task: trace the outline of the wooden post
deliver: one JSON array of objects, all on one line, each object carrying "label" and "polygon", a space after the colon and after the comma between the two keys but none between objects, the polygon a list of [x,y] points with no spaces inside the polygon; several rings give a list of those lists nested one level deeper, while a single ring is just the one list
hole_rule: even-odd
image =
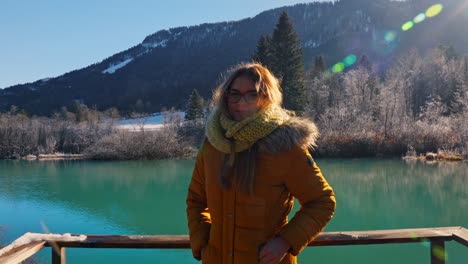
[{"label": "wooden post", "polygon": [[52,255],[52,264],[66,264],[66,248],[57,246],[58,247],[53,246],[55,247],[51,247]]},{"label": "wooden post", "polygon": [[446,255],[444,241],[436,240],[432,240],[430,249],[431,251],[431,264],[445,264]]}]

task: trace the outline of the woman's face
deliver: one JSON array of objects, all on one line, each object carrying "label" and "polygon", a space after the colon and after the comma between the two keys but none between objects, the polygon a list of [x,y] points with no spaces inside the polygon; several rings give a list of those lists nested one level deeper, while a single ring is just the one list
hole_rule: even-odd
[{"label": "woman's face", "polygon": [[236,121],[240,121],[250,116],[260,109],[259,102],[259,95],[256,89],[254,82],[250,80],[247,76],[238,76],[233,82],[230,89],[227,94],[228,110],[232,118]]}]

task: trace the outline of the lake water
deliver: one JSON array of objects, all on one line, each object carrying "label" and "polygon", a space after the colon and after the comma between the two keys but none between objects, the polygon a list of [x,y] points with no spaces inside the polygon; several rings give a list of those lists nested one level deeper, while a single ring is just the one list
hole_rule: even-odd
[{"label": "lake water", "polygon": [[[53,233],[114,234],[187,234],[185,207],[185,197],[193,166],[194,160],[168,160],[162,161],[101,162],[89,161],[58,161],[54,162],[32,161],[0,161],[0,227],[3,231],[0,242],[9,243],[26,232],[44,232],[41,222]],[[440,163],[436,164],[412,163],[396,160],[355,159],[351,160],[316,160],[325,176],[333,187],[337,197],[337,211],[325,231],[341,231],[456,226],[468,227],[468,163]],[[430,263],[430,252],[428,243],[320,247],[307,248],[299,257],[299,263]],[[67,248],[67,263],[200,263],[193,259],[189,249],[162,250],[152,249],[81,249]],[[455,242],[447,242],[446,246],[448,259],[447,263],[468,263],[468,249]],[[50,263],[50,248],[46,248],[34,256],[41,263]]]}]

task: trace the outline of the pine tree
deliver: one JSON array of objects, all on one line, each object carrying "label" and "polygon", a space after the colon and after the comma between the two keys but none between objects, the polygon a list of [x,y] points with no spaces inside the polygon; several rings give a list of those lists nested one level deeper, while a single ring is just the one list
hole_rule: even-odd
[{"label": "pine tree", "polygon": [[87,120],[87,118],[89,110],[87,106],[84,104],[78,102],[80,101],[74,100],[72,103],[71,108],[71,112],[75,114],[76,120],[78,122],[83,122],[83,121]]},{"label": "pine tree", "polygon": [[365,69],[370,72],[372,72],[372,63],[371,63],[369,58],[366,54],[362,54],[362,55],[359,59],[357,63],[357,66]]},{"label": "pine tree", "polygon": [[273,63],[273,54],[271,42],[272,41],[271,36],[267,35],[262,35],[259,40],[257,44],[257,48],[255,53],[252,58],[252,60],[262,64],[264,66],[268,68],[271,68]]},{"label": "pine tree", "polygon": [[314,68],[318,71],[322,73],[326,71],[326,66],[325,59],[323,55],[320,55],[315,57],[315,61]]},{"label": "pine tree", "polygon": [[185,120],[196,120],[203,117],[204,116],[203,99],[200,95],[196,89],[194,89],[191,94],[188,101],[187,110],[185,117]]},{"label": "pine tree", "polygon": [[321,76],[326,70],[326,65],[325,60],[323,55],[318,55],[320,56],[315,56],[314,65],[314,66],[310,73],[309,72],[311,79]]},{"label": "pine tree", "polygon": [[284,107],[290,110],[301,112],[304,111],[306,103],[306,95],[304,81],[304,71],[303,54],[300,41],[286,12],[283,12],[280,17],[272,36],[273,63],[270,68],[274,74],[282,79],[282,83],[281,86],[283,90],[284,103]]},{"label": "pine tree", "polygon": [[144,104],[142,100],[140,99],[138,99],[135,104],[134,106],[134,110],[138,113],[143,113],[144,111]]},{"label": "pine tree", "polygon": [[80,108],[79,103],[75,100],[73,100],[71,106],[71,112],[75,114],[79,114]]},{"label": "pine tree", "polygon": [[464,77],[466,82],[468,82],[468,55],[465,55],[464,58]]},{"label": "pine tree", "polygon": [[438,48],[444,55],[447,60],[451,60],[456,59],[459,57],[456,51],[452,45],[439,45]]}]

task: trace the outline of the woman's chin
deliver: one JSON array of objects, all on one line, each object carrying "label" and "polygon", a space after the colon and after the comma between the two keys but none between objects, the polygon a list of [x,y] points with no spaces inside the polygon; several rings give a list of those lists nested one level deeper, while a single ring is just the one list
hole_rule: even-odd
[{"label": "woman's chin", "polygon": [[243,120],[245,118],[238,116],[233,116],[234,121],[235,121],[239,122]]},{"label": "woman's chin", "polygon": [[234,120],[239,122],[240,121],[241,121],[249,117],[250,115],[247,113],[237,113],[233,115]]}]

